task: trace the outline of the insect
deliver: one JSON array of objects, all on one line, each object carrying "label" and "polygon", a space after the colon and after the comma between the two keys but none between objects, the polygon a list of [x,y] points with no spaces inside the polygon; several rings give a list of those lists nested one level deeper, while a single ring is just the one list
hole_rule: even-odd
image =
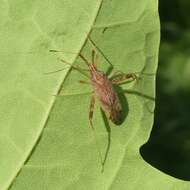
[{"label": "insect", "polygon": [[123,109],[117,92],[114,87],[114,85],[121,83],[119,82],[123,82],[126,80],[131,79],[133,80],[137,78],[135,74],[131,74],[121,75],[121,74],[116,77],[113,76],[111,79],[102,71],[98,70],[95,59],[96,56],[94,48],[92,51],[92,58],[91,63],[81,54],[78,55],[84,60],[88,67],[90,74],[90,82],[93,88],[93,94],[91,99],[89,115],[89,119],[91,126],[92,127],[93,127],[92,122],[95,100],[98,99],[100,103],[100,105],[103,111],[107,114],[109,118],[114,124],[118,125],[122,123],[123,116],[122,118]]},{"label": "insect", "polygon": [[[91,58],[90,62],[82,53],[77,54],[84,62],[87,66],[87,69],[84,69],[78,66],[75,66],[62,59],[59,59],[64,63],[69,64],[72,68],[78,71],[82,74],[88,77],[89,81],[79,81],[79,82],[91,85],[93,90],[89,109],[89,115],[88,117],[90,126],[93,130],[94,132],[93,121],[93,116],[96,99],[100,102],[100,106],[101,108],[107,116],[114,124],[118,125],[122,124],[124,119],[123,114],[124,109],[120,100],[118,93],[115,88],[116,85],[119,85],[127,81],[131,81],[138,80],[136,73],[131,73],[127,74],[120,72],[116,72],[111,76],[108,75],[104,72],[98,69],[97,64],[98,55],[96,51],[96,47],[96,46],[92,49],[91,54]],[[102,172],[105,161],[102,158],[100,149],[98,148],[98,150],[101,161],[102,167]],[[52,52],[62,52],[64,51],[50,50]],[[98,145],[97,141],[96,141],[97,147],[99,146]],[[88,71],[88,74],[85,72]],[[94,135],[95,139],[96,140],[96,136],[95,137]]]},{"label": "insect", "polygon": [[[118,72],[114,75],[110,77],[105,73],[102,71],[98,69],[96,64],[98,55],[97,54],[95,50],[96,49],[92,49],[91,56],[92,57],[91,62],[86,59],[80,52],[78,57],[82,57],[81,58],[87,66],[88,67],[87,71],[89,71],[90,76],[84,74],[89,78],[90,82],[84,81],[78,81],[81,83],[91,84],[93,89],[93,92],[90,103],[89,119],[90,125],[93,129],[94,128],[92,123],[94,108],[95,103],[96,99],[99,100],[101,109],[107,114],[109,118],[114,124],[119,125],[123,122],[123,116],[122,118],[123,109],[117,92],[114,87],[114,85],[119,85],[119,84],[124,82],[130,80],[132,81],[137,79],[137,77],[135,73],[125,74],[121,72]],[[82,74],[84,75],[83,69],[77,66],[74,66],[62,59],[59,59],[63,62],[67,64],[70,64],[73,69],[77,70]],[[57,50],[50,50],[51,52],[55,52]]]}]

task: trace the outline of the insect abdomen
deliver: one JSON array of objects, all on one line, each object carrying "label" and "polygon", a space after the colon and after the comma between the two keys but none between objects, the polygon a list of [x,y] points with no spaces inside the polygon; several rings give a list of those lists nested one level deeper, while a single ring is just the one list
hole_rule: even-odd
[{"label": "insect abdomen", "polygon": [[122,108],[119,98],[117,94],[114,90],[111,83],[110,85],[112,86],[106,86],[108,87],[98,91],[96,91],[96,93],[100,101],[102,109],[109,115],[109,119],[115,124],[118,125],[122,123],[123,119]]},{"label": "insect abdomen", "polygon": [[119,102],[115,103],[118,105],[113,106],[111,111],[110,114],[110,119],[114,124],[119,125],[123,122],[123,111],[119,100],[118,99]]}]

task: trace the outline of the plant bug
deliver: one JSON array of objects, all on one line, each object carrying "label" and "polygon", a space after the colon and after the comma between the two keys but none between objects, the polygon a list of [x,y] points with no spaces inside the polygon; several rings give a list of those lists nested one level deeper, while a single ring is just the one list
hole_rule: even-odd
[{"label": "plant bug", "polygon": [[[75,66],[62,59],[60,59],[60,61],[71,66],[71,68],[72,68],[78,71],[89,79],[89,81],[78,81],[81,83],[89,84],[91,85],[93,90],[92,95],[90,102],[89,113],[88,117],[90,126],[93,131],[95,132],[93,124],[93,116],[95,104],[96,100],[98,100],[100,104],[101,109],[109,119],[110,120],[116,125],[120,125],[122,124],[124,120],[123,113],[124,109],[119,97],[118,93],[115,88],[115,86],[125,83],[125,82],[138,81],[139,77],[136,74],[140,72],[126,74],[122,72],[116,72],[111,76],[108,75],[104,72],[98,69],[97,64],[98,55],[96,51],[97,47],[94,43],[90,37],[87,38],[93,43],[94,47],[91,52],[91,58],[90,62],[82,53],[77,54],[83,61],[86,65],[88,69],[84,69],[78,66]],[[103,161],[99,147],[96,138],[96,136],[94,135],[99,154],[101,160],[102,168],[102,173],[105,162],[105,158],[104,161]],[[64,51],[50,50],[50,52],[63,52],[64,54]],[[54,71],[54,72],[58,72],[64,69]],[[142,95],[139,93],[137,93],[137,95]]]},{"label": "plant bug", "polygon": [[[119,125],[123,122],[122,113],[123,111],[121,103],[117,92],[114,87],[114,85],[118,85],[129,80],[133,81],[138,79],[135,73],[125,74],[121,72],[110,77],[106,75],[107,74],[102,71],[100,71],[97,67],[96,63],[97,55],[95,49],[93,49],[91,53],[92,53],[92,59],[90,63],[80,52],[79,55],[84,62],[88,67],[86,71],[89,71],[90,75],[91,76],[89,76],[85,74],[84,73],[84,69],[81,68],[77,66],[74,66],[62,59],[60,59],[61,62],[71,65],[72,68],[79,71],[82,74],[88,77],[90,80],[89,82],[83,81],[79,81],[80,83],[91,84],[93,89],[93,94],[91,99],[89,116],[90,126],[93,128],[92,122],[94,105],[95,105],[95,100],[97,99],[99,100],[101,109],[107,114],[109,118],[114,124]],[[49,51],[54,52],[59,52],[61,51],[51,50]],[[58,71],[53,71],[56,72]]]}]

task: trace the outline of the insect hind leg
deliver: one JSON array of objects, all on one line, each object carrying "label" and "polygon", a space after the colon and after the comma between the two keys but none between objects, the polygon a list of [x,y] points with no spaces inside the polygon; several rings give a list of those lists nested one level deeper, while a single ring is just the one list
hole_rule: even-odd
[{"label": "insect hind leg", "polygon": [[101,171],[102,173],[104,170],[104,163],[100,148],[97,140],[95,129],[94,130],[92,119],[93,121],[93,116],[95,104],[95,95],[93,95],[91,99],[90,105],[89,118],[90,128],[92,129],[93,133],[93,137],[95,141],[97,149],[100,159],[102,168]]}]

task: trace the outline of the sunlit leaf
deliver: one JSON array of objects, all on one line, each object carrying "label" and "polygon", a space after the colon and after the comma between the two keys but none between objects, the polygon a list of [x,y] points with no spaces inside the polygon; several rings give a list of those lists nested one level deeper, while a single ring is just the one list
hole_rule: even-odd
[{"label": "sunlit leaf", "polygon": [[[2,190],[8,189],[15,190],[26,190],[99,189],[184,189],[186,184],[171,177],[153,168],[143,160],[138,150],[148,139],[153,121],[154,100],[146,97],[155,97],[155,75],[157,66],[159,37],[159,24],[157,0],[124,0],[120,1],[114,0],[82,0],[68,1],[64,0],[44,1],[19,0],[10,2],[2,1],[1,24],[0,42],[1,46],[0,50],[1,62],[1,90],[0,95],[1,99],[0,108],[1,119],[0,152],[0,185]],[[46,75],[45,73],[66,67],[60,60],[60,57],[70,63],[86,67],[76,55],[81,51],[89,60],[93,46],[87,39],[87,34],[91,31],[91,37],[100,50],[98,52],[98,67],[105,71],[111,66],[104,56],[111,62],[115,70],[127,73],[136,72],[143,72],[138,82],[132,82],[123,86],[121,93],[125,89],[138,93],[127,93],[124,99],[123,104],[127,116],[121,126],[116,126],[110,122],[110,129],[103,118],[98,104],[96,104],[93,121],[100,150],[105,160],[104,172],[101,174],[101,165],[94,137],[88,121],[89,105],[92,90],[90,86],[79,84],[77,80],[88,80],[75,70],[65,69],[61,72]],[[57,53],[48,52],[51,48],[64,51]]]}]

